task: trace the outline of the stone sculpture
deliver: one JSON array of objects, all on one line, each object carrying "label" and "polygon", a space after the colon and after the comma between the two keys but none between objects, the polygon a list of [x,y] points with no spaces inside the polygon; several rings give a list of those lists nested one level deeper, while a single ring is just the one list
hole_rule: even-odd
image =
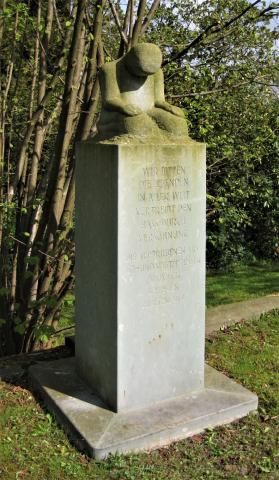
[{"label": "stone sculpture", "polygon": [[100,83],[102,98],[102,108],[97,128],[98,132],[96,140],[104,140],[122,136],[138,138],[157,138],[162,142],[163,138],[188,139],[187,123],[182,109],[172,105],[165,100],[164,89],[164,79],[161,67],[162,55],[159,47],[150,43],[141,43],[134,47],[120,59],[106,64],[100,70]]}]

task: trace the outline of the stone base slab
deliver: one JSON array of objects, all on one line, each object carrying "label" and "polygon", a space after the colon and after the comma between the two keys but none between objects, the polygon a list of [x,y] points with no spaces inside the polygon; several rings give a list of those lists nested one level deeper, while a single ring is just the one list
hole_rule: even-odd
[{"label": "stone base slab", "polygon": [[37,391],[41,394],[46,405],[55,416],[57,420],[65,429],[73,442],[79,449],[84,450],[91,456],[98,459],[104,458],[110,453],[125,453],[158,448],[201,432],[207,428],[228,423],[240,418],[257,409],[258,400],[256,395],[212,368],[206,365],[205,374],[205,389],[185,395],[153,404],[152,406],[120,413],[113,413],[80,379],[75,372],[75,358],[46,362],[30,367],[29,371],[31,381]]}]

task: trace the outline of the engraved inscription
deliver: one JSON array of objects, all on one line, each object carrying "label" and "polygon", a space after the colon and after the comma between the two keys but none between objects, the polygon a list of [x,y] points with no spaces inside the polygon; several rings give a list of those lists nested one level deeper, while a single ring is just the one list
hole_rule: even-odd
[{"label": "engraved inscription", "polygon": [[[193,196],[191,188],[191,172],[185,165],[171,164],[165,166],[141,166],[135,191],[135,214],[137,229],[137,235],[139,250],[127,253],[126,261],[128,272],[132,275],[144,275],[144,281],[148,281],[149,287],[147,297],[142,302],[144,308],[167,304],[180,303],[184,302],[185,288],[185,279],[187,274],[193,266],[201,263],[202,259],[199,247],[189,241],[193,215]],[[190,272],[188,278],[190,282]]]}]

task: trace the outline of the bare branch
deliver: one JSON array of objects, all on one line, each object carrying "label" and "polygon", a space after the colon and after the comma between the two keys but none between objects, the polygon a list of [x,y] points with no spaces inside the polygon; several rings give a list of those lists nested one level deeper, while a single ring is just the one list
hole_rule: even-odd
[{"label": "bare branch", "polygon": [[162,63],[162,66],[164,66],[170,63],[170,62],[178,60],[183,57],[188,53],[188,51],[201,42],[202,39],[209,34],[217,24],[217,21],[209,26],[202,32],[196,37],[183,49],[179,52],[169,58]]},{"label": "bare branch", "polygon": [[59,31],[62,38],[64,38],[64,34],[59,17],[58,15],[56,3],[56,0],[53,0],[53,6],[55,18],[58,28]]},{"label": "bare branch", "polygon": [[[46,92],[47,66],[47,59],[49,47],[49,43],[51,35],[53,22],[54,5],[53,0],[48,0],[48,6],[45,25],[45,31],[41,43],[40,62],[39,77],[38,100],[38,104],[40,104]],[[32,199],[35,191],[37,180],[39,162],[43,146],[45,130],[43,126],[43,121],[44,113],[43,111],[37,120],[35,131],[34,145],[31,164],[31,170],[29,176],[28,183],[27,202],[29,203]]]},{"label": "bare branch", "polygon": [[160,5],[160,0],[154,0],[152,5],[150,9],[143,22],[141,30],[141,36],[143,36],[147,29],[156,11]]},{"label": "bare branch", "polygon": [[71,325],[73,326],[66,327],[55,331],[51,336],[52,337],[56,336],[57,335],[62,333],[63,332],[71,330],[76,327],[74,326],[76,325]]},{"label": "bare branch", "polygon": [[[78,92],[78,85],[80,82],[80,72],[84,57],[85,36],[84,23],[86,0],[80,0],[78,4],[72,40],[68,58],[68,66],[65,78],[65,83],[62,106],[54,151],[54,155],[46,194],[47,199],[44,205],[42,218],[35,241],[42,241],[45,234],[45,250],[52,250],[56,230],[59,224],[63,206],[61,201],[62,197],[67,165],[68,153],[72,137],[75,118],[72,114],[76,108],[76,103]],[[49,276],[48,283],[51,279],[51,276]],[[48,288],[47,284],[44,288]]]},{"label": "bare branch", "polygon": [[255,6],[259,3],[261,2],[261,0],[257,0],[255,1],[244,9],[244,10],[230,20],[225,23],[223,27],[219,27],[216,31],[220,31],[227,28],[232,24],[234,23],[242,17]]},{"label": "bare branch", "polygon": [[254,83],[261,84],[268,86],[274,86],[271,84],[269,84],[261,82],[260,79],[261,79],[267,76],[268,75],[263,75],[263,76],[237,83],[237,84],[227,86],[222,88],[218,88],[210,90],[198,92],[194,92],[175,95],[168,95],[168,97],[173,98],[180,98],[198,96],[203,96],[221,92],[222,91],[227,91],[231,89],[239,88],[239,87]]},{"label": "bare branch", "polygon": [[256,0],[237,15],[229,20],[222,26],[219,25],[218,22],[214,22],[210,25],[202,32],[195,38],[183,49],[179,52],[175,54],[168,59],[163,62],[163,66],[168,64],[172,61],[178,60],[186,55],[190,49],[199,44],[206,37],[210,34],[219,32],[227,28],[238,20],[259,3],[262,0]]},{"label": "bare branch", "polygon": [[117,26],[122,39],[126,46],[127,44],[128,46],[128,40],[126,35],[123,29],[122,28],[118,13],[117,12],[114,4],[112,0],[108,0],[112,13],[114,17],[115,22]]},{"label": "bare branch", "polygon": [[130,49],[132,44],[133,29],[134,17],[134,0],[130,0],[129,3],[130,7],[129,12],[129,42],[128,49]]},{"label": "bare branch", "polygon": [[[274,5],[271,5],[267,7],[261,11],[260,11],[258,16],[254,18],[257,19],[265,16],[265,14],[269,12],[278,10],[279,8],[279,7]],[[269,18],[269,16],[266,17]]]},{"label": "bare branch", "polygon": [[32,117],[33,111],[33,107],[35,94],[35,90],[37,81],[38,71],[39,49],[40,40],[39,37],[39,29],[41,18],[41,2],[42,1],[38,0],[37,12],[36,33],[34,52],[34,62],[33,73],[31,91],[30,103],[29,118],[30,120]]},{"label": "bare branch", "polygon": [[[131,0],[128,0],[128,1],[125,14],[123,23],[123,27],[122,29],[125,34],[125,35],[128,39],[128,32],[130,15],[131,5]],[[125,47],[125,43],[122,38],[121,40],[118,53],[118,58],[120,58],[124,53]],[[128,49],[130,44],[130,39],[129,37],[128,44]]]},{"label": "bare branch", "polygon": [[100,89],[99,86],[99,81],[97,77],[97,67],[100,67],[104,62],[103,45],[102,47],[101,36],[103,17],[103,12],[104,0],[99,0],[102,8],[97,9],[97,13],[94,20],[93,33],[94,38],[90,47],[89,64],[86,80],[83,102],[83,111],[81,114],[77,128],[75,137],[75,141],[83,140],[87,138],[90,133],[95,113],[97,109],[99,98]]},{"label": "bare branch", "polygon": [[[13,240],[22,245],[27,246],[29,245],[25,242],[24,242],[10,234],[9,237]],[[57,258],[44,252],[40,250],[38,250],[38,252],[47,257],[52,259],[57,260]]]},{"label": "bare branch", "polygon": [[66,55],[66,51],[70,38],[70,31],[65,40],[65,44],[62,50],[63,52],[60,57],[57,65],[56,70],[48,87],[45,94],[37,108],[34,112],[30,121],[26,129],[22,143],[17,164],[15,178],[12,186],[9,191],[9,198],[11,199],[14,193],[21,178],[24,169],[25,157],[30,140],[36,124],[49,100],[50,100],[51,96],[57,81],[59,78],[59,74],[64,63]]},{"label": "bare branch", "polygon": [[146,4],[146,0],[139,0],[137,15],[136,21],[134,26],[132,35],[131,46],[133,46],[137,44],[140,36],[141,35],[142,23],[144,15]]}]

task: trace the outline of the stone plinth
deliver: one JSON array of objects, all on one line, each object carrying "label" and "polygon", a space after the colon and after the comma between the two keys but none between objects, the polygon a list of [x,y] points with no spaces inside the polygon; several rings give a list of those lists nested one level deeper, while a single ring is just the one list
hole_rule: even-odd
[{"label": "stone plinth", "polygon": [[95,144],[89,141],[79,144],[77,154],[76,249],[76,362],[78,374],[103,401],[117,412],[145,406],[202,389],[204,385],[205,250],[205,145],[191,141],[182,145],[135,145]]},{"label": "stone plinth", "polygon": [[93,395],[89,388],[84,384],[76,373],[74,359],[64,359],[50,362],[43,362],[30,368],[31,380],[34,386],[43,396],[45,403],[55,415],[57,420],[62,424],[77,447],[95,458],[103,459],[111,453],[124,453],[135,451],[154,449],[201,432],[205,429],[230,422],[246,415],[257,408],[257,396],[209,366],[205,365],[205,388],[198,392],[194,392],[153,404],[148,407],[115,414],[97,397]]}]

